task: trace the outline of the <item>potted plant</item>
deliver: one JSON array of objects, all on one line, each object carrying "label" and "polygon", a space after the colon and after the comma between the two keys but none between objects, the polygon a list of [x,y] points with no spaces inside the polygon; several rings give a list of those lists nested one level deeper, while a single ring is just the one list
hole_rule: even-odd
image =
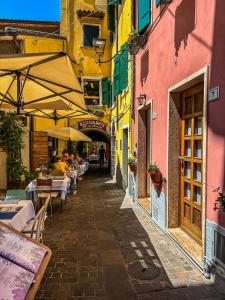
[{"label": "potted plant", "polygon": [[129,35],[126,44],[128,52],[132,55],[136,55],[138,53],[139,49],[143,47],[145,43],[145,39],[143,35],[141,35],[137,32],[135,31],[131,31]]},{"label": "potted plant", "polygon": [[162,174],[159,168],[156,163],[149,163],[147,167],[146,172],[149,176],[150,174],[151,179],[154,184],[161,184],[162,180]]},{"label": "potted plant", "polygon": [[[216,209],[214,210],[221,208],[225,213],[225,195],[223,191],[220,191],[220,187],[218,188],[212,192],[217,192],[218,196],[216,200],[214,209]],[[219,207],[217,206],[219,203]]]},{"label": "potted plant", "polygon": [[128,160],[128,164],[131,172],[137,173],[136,172],[137,166],[136,162],[133,158],[129,158]]}]

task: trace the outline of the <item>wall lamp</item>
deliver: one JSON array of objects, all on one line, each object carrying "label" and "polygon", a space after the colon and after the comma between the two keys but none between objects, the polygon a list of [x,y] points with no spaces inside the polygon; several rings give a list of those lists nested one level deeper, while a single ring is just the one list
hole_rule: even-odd
[{"label": "wall lamp", "polygon": [[106,43],[106,39],[100,38],[96,38],[94,39],[93,40],[93,45],[95,53],[96,61],[97,64],[101,64],[101,58],[103,57],[105,49]]},{"label": "wall lamp", "polygon": [[138,103],[139,101],[139,106],[142,106],[144,103],[145,105],[145,103],[147,96],[146,94],[141,94],[137,97]]}]

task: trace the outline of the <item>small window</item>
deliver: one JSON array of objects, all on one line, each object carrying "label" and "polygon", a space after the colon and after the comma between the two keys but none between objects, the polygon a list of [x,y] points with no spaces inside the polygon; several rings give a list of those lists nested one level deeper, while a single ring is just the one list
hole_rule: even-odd
[{"label": "small window", "polygon": [[221,232],[215,231],[215,255],[216,261],[217,259],[220,263],[222,262],[225,266],[225,236],[220,233]]},{"label": "small window", "polygon": [[83,27],[83,46],[86,47],[93,47],[93,42],[94,38],[98,38],[100,35],[100,29],[98,25],[92,25],[84,24]]},{"label": "small window", "polygon": [[85,101],[86,105],[100,105],[100,81],[98,80],[88,79],[84,79],[83,81],[83,85]]}]

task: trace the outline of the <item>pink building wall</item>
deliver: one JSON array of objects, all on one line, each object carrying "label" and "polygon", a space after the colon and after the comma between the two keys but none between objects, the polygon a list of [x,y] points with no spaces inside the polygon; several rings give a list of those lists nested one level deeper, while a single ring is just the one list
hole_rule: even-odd
[{"label": "pink building wall", "polygon": [[[168,117],[167,113],[168,105],[168,89],[204,67],[208,66],[209,70],[208,89],[219,85],[220,89],[220,100],[209,103],[207,116],[208,120],[208,127],[207,132],[208,136],[207,147],[207,184],[213,187],[221,187],[225,188],[225,20],[223,13],[225,10],[225,0],[174,0],[167,7],[159,19],[150,35],[145,48],[136,55],[136,67],[135,98],[143,93],[147,93],[147,99],[152,99],[153,103],[153,110],[157,115],[156,119],[152,121],[152,161],[156,161],[162,170],[163,176],[167,177],[167,127]],[[207,185],[207,205],[206,218],[219,224],[225,228],[225,213],[213,209],[216,198],[216,194],[212,192],[212,188]],[[162,7],[156,8],[155,4],[155,0],[152,0],[152,22],[154,23],[159,14]],[[137,116],[138,100],[135,103],[135,110],[134,143],[137,143]],[[145,53],[149,50],[149,56]]]}]

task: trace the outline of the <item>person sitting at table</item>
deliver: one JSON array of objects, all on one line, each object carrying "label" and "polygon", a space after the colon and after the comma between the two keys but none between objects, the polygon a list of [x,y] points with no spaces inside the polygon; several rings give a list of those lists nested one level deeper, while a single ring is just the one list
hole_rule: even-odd
[{"label": "person sitting at table", "polygon": [[68,165],[74,165],[74,154],[70,154],[68,160],[67,158],[67,162],[70,164]]},{"label": "person sitting at table", "polygon": [[65,161],[62,161],[61,157],[56,157],[56,159],[54,165],[54,169],[59,171],[63,171],[65,173],[68,171],[70,171],[70,167],[68,165]]},{"label": "person sitting at table", "polygon": [[79,165],[81,165],[83,162],[83,160],[80,156],[78,152],[75,153],[75,158]]}]

